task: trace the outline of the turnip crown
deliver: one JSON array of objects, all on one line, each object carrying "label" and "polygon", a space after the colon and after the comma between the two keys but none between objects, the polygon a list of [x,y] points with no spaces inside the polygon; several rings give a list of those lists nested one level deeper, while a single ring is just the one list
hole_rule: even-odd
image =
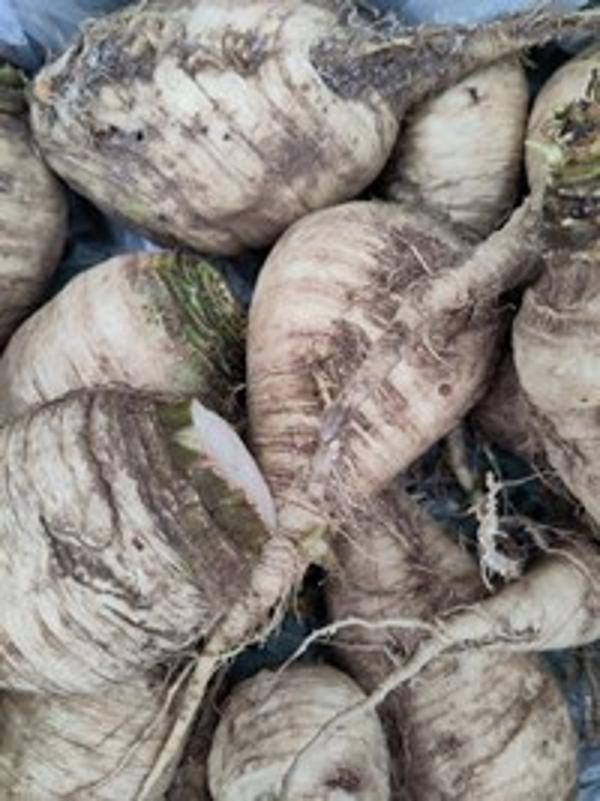
[{"label": "turnip crown", "polygon": [[551,171],[544,201],[544,219],[549,240],[554,243],[578,247],[584,247],[597,238],[600,227],[600,71],[593,69],[584,96],[569,104],[557,113],[553,122],[554,138],[558,148]]}]

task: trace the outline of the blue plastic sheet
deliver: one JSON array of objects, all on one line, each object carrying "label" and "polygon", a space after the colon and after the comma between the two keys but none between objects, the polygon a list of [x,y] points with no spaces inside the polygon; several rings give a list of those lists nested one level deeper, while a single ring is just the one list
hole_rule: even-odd
[{"label": "blue plastic sheet", "polygon": [[44,63],[64,50],[85,19],[107,13],[128,4],[129,0],[0,0],[0,55],[8,59],[29,72],[34,71]]}]

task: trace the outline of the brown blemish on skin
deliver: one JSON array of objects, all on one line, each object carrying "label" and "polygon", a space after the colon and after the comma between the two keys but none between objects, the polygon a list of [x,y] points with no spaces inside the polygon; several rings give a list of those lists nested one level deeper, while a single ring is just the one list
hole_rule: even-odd
[{"label": "brown blemish on skin", "polygon": [[340,25],[336,35],[322,39],[311,48],[310,56],[312,65],[329,88],[341,97],[349,99],[364,99],[374,90],[397,99],[400,114],[433,91],[445,88],[480,66],[535,44],[542,44],[556,37],[591,31],[594,20],[586,21],[586,15],[569,14],[561,15],[542,14],[538,15],[519,15],[477,27],[461,26],[438,26],[431,28],[424,26],[409,34],[404,28],[399,37],[378,34],[370,35],[369,31]]},{"label": "brown blemish on skin", "polygon": [[312,379],[321,410],[325,409],[333,403],[346,383],[367,356],[371,344],[368,337],[360,326],[339,318],[333,322],[330,336],[325,356],[316,355],[309,368],[309,374]]},{"label": "brown blemish on skin", "polygon": [[227,65],[242,75],[251,75],[256,73],[271,51],[266,46],[265,38],[261,37],[254,31],[242,31],[228,30],[223,35],[221,44],[223,57]]},{"label": "brown blemish on skin", "polygon": [[477,105],[480,103],[481,99],[477,88],[473,86],[470,86],[465,89],[468,93],[473,105]]},{"label": "brown blemish on skin", "polygon": [[376,390],[376,399],[377,407],[381,415],[382,421],[391,426],[398,425],[406,414],[409,406],[407,399],[398,390],[389,379],[385,378]]},{"label": "brown blemish on skin", "polygon": [[9,193],[13,189],[14,183],[14,176],[10,172],[0,171],[0,193]]},{"label": "brown blemish on skin", "polygon": [[341,765],[336,771],[335,775],[324,782],[324,786],[329,789],[338,789],[350,793],[356,793],[362,788],[362,778],[355,770]]}]

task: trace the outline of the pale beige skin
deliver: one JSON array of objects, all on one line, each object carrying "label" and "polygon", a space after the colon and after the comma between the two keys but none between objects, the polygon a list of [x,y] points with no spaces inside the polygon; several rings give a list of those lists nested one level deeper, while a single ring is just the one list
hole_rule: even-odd
[{"label": "pale beige skin", "polygon": [[[548,459],[566,485],[596,522],[600,522],[600,479],[598,410],[600,405],[600,302],[599,286],[600,246],[600,214],[598,202],[598,166],[600,159],[600,92],[597,81],[592,88],[592,75],[600,75],[600,50],[596,47],[582,57],[569,62],[553,76],[548,93],[534,112],[548,140],[547,150],[552,156],[543,172],[531,172],[530,179],[547,181],[545,202],[543,251],[545,271],[536,283],[527,290],[513,327],[513,347],[518,377],[531,405],[536,428],[543,441]],[[562,121],[552,125],[556,112],[562,112]]]},{"label": "pale beige skin", "polygon": [[534,410],[533,418],[538,436],[543,442],[548,459],[568,488],[583,505],[596,522],[600,522],[600,480],[598,410],[600,403],[600,339],[598,325],[600,318],[600,295],[598,291],[598,270],[600,262],[600,240],[587,250],[570,254],[559,250],[549,257],[547,271],[537,283],[527,291],[513,328],[513,343],[516,367],[521,384]]},{"label": "pale beige skin", "polygon": [[137,253],[118,256],[77,276],[57,295],[27,320],[13,336],[0,361],[0,422],[9,420],[33,405],[57,398],[74,389],[122,385],[147,392],[167,392],[177,395],[194,395],[225,416],[231,416],[234,406],[235,389],[244,381],[244,348],[245,314],[215,270],[203,260],[169,254]]},{"label": "pale beige skin", "polygon": [[[127,683],[114,685],[99,694],[64,698],[46,697],[17,693],[0,695],[0,794],[4,801],[136,801],[138,792],[172,722],[177,703],[170,709],[165,709],[166,687],[158,678],[143,677]],[[161,793],[145,801],[165,801]]]},{"label": "pale beige skin", "polygon": [[595,543],[578,540],[539,560],[523,577],[501,589],[496,595],[482,600],[442,621],[444,633],[452,644],[476,643],[499,650],[528,651],[558,650],[579,647],[593,642],[600,638],[600,589],[597,578],[600,570],[600,553]]},{"label": "pale beige skin", "polygon": [[317,4],[295,0],[283,4],[261,0],[212,0],[208,2],[170,2],[163,12],[129,10],[97,22],[85,32],[82,52],[77,44],[41,73],[33,89],[32,122],[38,140],[52,168],[97,205],[112,209],[160,239],[184,243],[204,252],[233,253],[270,243],[286,226],[309,211],[354,196],[377,176],[392,148],[399,127],[390,104],[374,91],[368,98],[348,102],[327,88],[309,60],[310,45],[336,30],[336,13]]},{"label": "pale beige skin", "polygon": [[56,177],[52,175],[33,148],[30,131],[24,120],[7,113],[0,113],[0,345],[4,344],[19,322],[39,299],[61,255],[66,235],[67,207],[65,192]]},{"label": "pale beige skin", "polygon": [[[213,801],[261,801],[266,798],[276,798],[281,789],[284,776],[301,750],[330,718],[363,699],[364,694],[354,681],[337,669],[324,665],[291,666],[279,675],[265,670],[235,687],[224,708],[220,722],[215,732],[208,762],[209,784]],[[371,712],[332,734],[297,773],[287,789],[286,801],[386,801],[390,800],[389,777],[389,756],[382,727],[376,713]]]},{"label": "pale beige skin", "polygon": [[407,108],[479,67],[556,36],[598,29],[595,15],[522,15],[482,28],[403,30],[393,42],[362,28],[347,3],[290,0],[283,5],[275,0],[172,0],[129,9],[86,26],[81,39],[36,78],[32,94],[32,124],[43,152],[56,172],[99,206],[113,211],[161,241],[183,243],[205,252],[231,253],[268,244],[287,226],[310,211],[354,197],[377,176],[391,152],[401,119]]},{"label": "pale beige skin", "polygon": [[547,178],[553,158],[551,146],[555,127],[554,116],[577,97],[583,97],[593,69],[600,70],[600,46],[594,44],[577,56],[570,59],[557,70],[544,85],[538,94],[532,108],[527,126],[525,161],[529,186],[534,187],[542,185]]},{"label": "pale beige skin", "polygon": [[231,427],[197,402],[164,403],[130,394],[78,392],[28,414],[0,430],[0,448],[4,461],[4,479],[0,488],[0,687],[57,693],[87,693],[123,679],[186,649],[210,630],[247,587],[253,566],[275,522],[273,503],[257,466]]},{"label": "pale beige skin", "polygon": [[473,251],[442,223],[422,214],[390,203],[356,202],[311,214],[288,230],[271,252],[260,275],[250,308],[248,338],[248,401],[253,449],[279,506],[279,525],[289,533],[317,531],[325,516],[323,504],[333,495],[372,496],[455,425],[483,392],[491,368],[502,323],[496,308],[496,295],[527,275],[531,264],[528,252],[531,216],[527,208],[519,209],[507,227]]},{"label": "pale beige skin", "polygon": [[525,459],[545,470],[548,466],[542,439],[537,432],[528,400],[520,384],[514,363],[512,353],[508,353],[495,371],[487,393],[473,409],[470,415],[471,419],[486,438],[504,448],[520,455]]},{"label": "pale beige skin", "polygon": [[[467,801],[572,801],[576,785],[576,740],[567,705],[553,679],[540,669],[534,657],[517,654],[487,653],[467,648],[437,658],[409,683],[389,696],[380,707],[393,755],[393,798],[404,801],[438,801],[443,798]],[[370,510],[358,510],[354,520],[346,523],[334,547],[340,565],[326,592],[333,620],[356,616],[375,622],[396,617],[426,621],[485,595],[474,563],[414,502],[399,492],[385,496]],[[415,647],[423,635],[416,629],[367,630],[359,627],[346,629],[337,636],[337,650],[344,663],[366,691],[373,690]],[[497,618],[498,629],[512,625],[509,601]],[[483,631],[489,622],[485,607],[469,616]],[[464,625],[462,635],[477,642],[477,625]],[[528,596],[524,587],[522,605],[526,607]]]},{"label": "pale beige skin", "polygon": [[466,226],[480,237],[485,236],[501,223],[513,205],[520,176],[529,92],[524,70],[519,61],[511,59],[495,63],[471,74],[447,90],[418,107],[407,119],[385,173],[384,194],[388,199],[399,200],[409,192],[417,192],[428,204],[447,213],[451,219]]}]

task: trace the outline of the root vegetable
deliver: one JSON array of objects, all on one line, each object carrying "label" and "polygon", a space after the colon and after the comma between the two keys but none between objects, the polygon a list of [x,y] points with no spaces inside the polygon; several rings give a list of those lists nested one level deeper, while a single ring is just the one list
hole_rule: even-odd
[{"label": "root vegetable", "polygon": [[[214,801],[255,801],[279,797],[284,779],[295,755],[330,717],[364,697],[359,687],[341,671],[324,665],[292,667],[278,676],[265,671],[235,687],[227,703],[215,734],[208,764],[210,789]],[[382,728],[375,712],[348,727],[340,727],[286,789],[285,801],[305,801],[309,799],[383,801],[389,799],[389,757]]]},{"label": "root vegetable", "polygon": [[4,344],[18,323],[39,299],[48,280],[59,260],[65,240],[67,212],[65,193],[57,179],[51,174],[34,149],[27,123],[19,114],[22,109],[22,91],[16,71],[4,65],[0,72],[0,221],[0,248],[2,255],[0,274],[0,345]]},{"label": "root vegetable", "polygon": [[[328,600],[334,622],[358,617],[368,622],[364,627],[341,629],[336,639],[337,650],[346,667],[366,691],[371,692],[426,640],[425,627],[455,608],[457,638],[451,621],[443,631],[445,645],[460,642],[474,647],[455,651],[432,660],[414,680],[387,696],[380,708],[386,728],[393,761],[393,798],[419,801],[458,797],[463,801],[528,801],[571,800],[576,784],[576,741],[567,706],[552,678],[541,670],[531,655],[477,652],[476,644],[525,634],[516,621],[544,598],[548,608],[559,606],[545,622],[547,629],[562,619],[567,625],[572,608],[562,591],[560,579],[537,581],[528,577],[502,589],[497,596],[477,601],[484,594],[475,565],[413,501],[397,492],[389,492],[371,510],[355,511],[334,544],[340,571],[328,584]],[[414,628],[393,628],[394,619],[415,620]],[[374,627],[388,620],[389,628]]]},{"label": "root vegetable", "polygon": [[556,35],[600,28],[596,14],[515,18],[480,30],[466,28],[403,29],[396,40],[353,26],[341,3],[317,3],[292,0],[283,5],[267,0],[215,0],[208,2],[180,0],[136,6],[92,23],[58,61],[41,72],[33,87],[32,120],[38,142],[50,164],[64,179],[102,208],[110,209],[159,240],[186,244],[206,252],[233,253],[271,243],[289,224],[312,210],[354,197],[376,177],[391,152],[403,111],[436,89],[448,85],[479,66]]},{"label": "root vegetable", "polygon": [[244,382],[244,345],[245,315],[216,269],[198,258],[172,254],[141,253],[118,256],[78,276],[58,295],[24,323],[11,340],[0,361],[0,419],[5,421],[36,404],[57,398],[74,389],[123,384],[135,389],[195,396],[225,417],[233,418],[235,410],[235,388]]},{"label": "root vegetable", "polygon": [[449,644],[473,646],[477,645],[504,650],[539,651],[572,648],[588,644],[600,638],[600,585],[597,578],[600,567],[600,555],[596,545],[579,543],[541,559],[528,573],[493,596],[480,602],[442,622],[443,636]]},{"label": "root vegetable", "polygon": [[576,99],[584,97],[593,69],[600,70],[600,45],[594,44],[577,56],[570,59],[552,75],[550,79],[546,82],[537,96],[530,115],[527,128],[526,167],[530,187],[541,186],[549,177],[553,161],[558,157],[556,136],[560,134],[561,124],[561,112]]},{"label": "root vegetable", "polygon": [[399,471],[404,469],[456,424],[480,396],[495,358],[495,347],[502,323],[495,299],[503,290],[525,278],[531,265],[530,248],[535,251],[536,212],[527,205],[517,211],[505,228],[474,250],[452,231],[427,215],[390,203],[356,202],[314,213],[295,224],[277,243],[262,269],[250,309],[248,339],[248,404],[253,447],[278,506],[280,526],[291,536],[317,534],[326,524],[324,503],[340,490],[351,498],[373,496]]},{"label": "root vegetable", "polygon": [[40,146],[55,170],[96,204],[111,209],[159,239],[183,243],[208,252],[232,253],[270,243],[287,224],[314,208],[352,196],[375,178],[392,148],[398,125],[389,104],[375,94],[365,103],[347,103],[325,87],[309,60],[310,44],[331,33],[337,19],[333,10],[296,0],[282,5],[264,0],[169,3],[162,9],[131,9],[95,22],[62,58],[41,73],[34,87],[33,123]]},{"label": "root vegetable", "polygon": [[[219,707],[225,696],[226,686],[223,679],[228,668],[223,668],[219,675],[215,676],[203,699],[181,757],[168,786],[164,801],[214,801],[210,796],[208,788],[208,757],[211,749],[214,733],[219,720]],[[190,685],[188,681],[184,693],[184,705],[188,699]],[[143,801],[153,797],[141,795],[135,801]]]},{"label": "root vegetable", "polygon": [[[52,697],[8,693],[0,696],[0,727],[2,742],[0,757],[0,793],[4,801],[107,801],[137,801],[137,792],[154,760],[177,705],[165,710],[165,688],[155,679],[145,677],[127,684],[117,684],[99,695]],[[155,796],[153,801],[162,801],[162,796]]]},{"label": "root vegetable", "polygon": [[530,406],[518,379],[512,355],[509,353],[501,363],[494,375],[487,393],[472,411],[471,418],[477,426],[489,440],[514,453],[518,454],[533,465],[547,466],[543,443],[536,431],[535,425],[532,419]]},{"label": "root vegetable", "polygon": [[401,201],[404,195],[417,193],[430,205],[448,213],[452,220],[464,224],[481,237],[490,233],[507,214],[514,204],[522,163],[522,153],[529,93],[524,69],[519,61],[510,59],[499,62],[473,73],[439,95],[420,106],[409,116],[387,168],[383,187],[386,198]]},{"label": "root vegetable", "polygon": [[115,392],[78,392],[24,416],[0,431],[0,449],[4,462],[0,496],[0,685],[7,688],[57,693],[86,693],[126,678],[186,648],[211,631],[249,584],[252,568],[274,523],[273,505],[265,483],[239,438],[223,420],[194,401],[170,403]]},{"label": "root vegetable", "polygon": [[186,687],[185,703],[168,735],[152,769],[148,775],[136,801],[153,801],[157,792],[167,786],[180,759],[193,727],[197,713],[206,700],[207,686],[219,667],[242,648],[252,642],[263,641],[280,618],[286,597],[290,591],[301,579],[306,566],[289,539],[275,536],[268,540],[252,573],[249,586],[208,638],[200,653],[196,655],[194,668]]},{"label": "root vegetable", "polygon": [[[513,328],[513,347],[519,380],[532,406],[532,415],[550,461],[566,485],[596,521],[600,522],[600,464],[598,460],[600,385],[599,380],[600,339],[598,335],[600,319],[599,289],[600,241],[599,187],[600,129],[600,70],[591,70],[585,98],[573,95],[573,102],[562,109],[560,126],[554,130],[553,146],[555,157],[545,193],[544,210],[544,253],[546,269],[543,275],[527,292]],[[565,70],[564,81],[571,84],[571,70]]]}]

